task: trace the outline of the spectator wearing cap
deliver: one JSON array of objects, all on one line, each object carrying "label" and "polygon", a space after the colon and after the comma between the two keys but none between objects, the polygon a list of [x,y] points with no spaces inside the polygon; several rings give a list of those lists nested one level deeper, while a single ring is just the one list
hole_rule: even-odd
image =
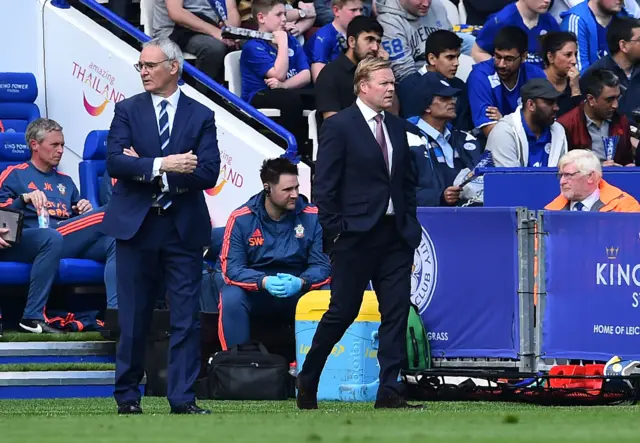
[{"label": "spectator wearing cap", "polygon": [[602,179],[602,169],[599,159],[592,151],[584,150],[573,150],[564,155],[558,163],[558,176],[560,180],[560,195],[546,206],[545,210],[565,210],[587,212],[640,212],[640,205],[635,198],[618,188],[611,185]]},{"label": "spectator wearing cap", "polygon": [[612,71],[601,69],[594,69],[587,71],[580,81],[580,85],[585,101],[569,112],[560,117],[558,121],[565,129],[569,150],[580,149],[590,149],[603,162],[603,166],[634,166],[634,153],[631,141],[629,122],[626,116],[618,110],[621,91],[619,79]]},{"label": "spectator wearing cap", "polygon": [[490,133],[487,144],[487,149],[491,151],[495,167],[555,167],[563,154],[568,151],[564,128],[554,120],[558,111],[557,99],[562,94],[545,78],[538,78],[529,81],[521,89],[522,105],[517,108],[515,112],[502,118]]},{"label": "spectator wearing cap", "polygon": [[423,111],[419,117],[410,118],[407,136],[417,174],[416,199],[418,206],[449,206],[460,205],[474,196],[466,195],[471,187],[460,188],[453,183],[460,183],[462,179],[477,163],[483,148],[475,137],[454,127],[451,123],[456,117],[456,97],[461,91],[451,86],[441,75],[435,72],[427,72],[421,77],[416,89],[416,103],[421,105]]}]

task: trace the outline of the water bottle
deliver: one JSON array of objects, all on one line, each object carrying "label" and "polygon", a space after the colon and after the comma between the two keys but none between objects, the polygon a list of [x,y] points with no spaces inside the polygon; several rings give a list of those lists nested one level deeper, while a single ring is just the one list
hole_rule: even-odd
[{"label": "water bottle", "polygon": [[39,228],[49,228],[49,214],[46,208],[44,206],[39,210],[38,211],[38,220]]},{"label": "water bottle", "polygon": [[295,378],[296,376],[297,378],[297,365],[295,361],[289,364],[289,371],[288,371],[291,376]]}]

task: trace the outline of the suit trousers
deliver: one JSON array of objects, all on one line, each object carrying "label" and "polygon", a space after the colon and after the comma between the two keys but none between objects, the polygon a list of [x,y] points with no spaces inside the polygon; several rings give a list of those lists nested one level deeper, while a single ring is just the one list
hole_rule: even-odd
[{"label": "suit trousers", "polygon": [[299,378],[301,385],[313,387],[317,386],[322,370],[331,351],[357,317],[362,303],[365,290],[370,280],[377,295],[381,317],[378,358],[380,366],[380,385],[377,395],[377,399],[385,399],[394,394],[403,396],[404,388],[399,379],[400,371],[406,367],[406,332],[410,303],[410,276],[414,253],[401,236],[396,226],[395,216],[384,216],[370,232],[357,234],[345,233],[338,239],[331,254],[332,273],[331,296],[329,308],[322,318],[312,341],[311,349],[305,359]]},{"label": "suit trousers", "polygon": [[140,400],[139,384],[144,374],[145,364],[145,345],[155,303],[163,281],[168,295],[170,315],[170,331],[167,396],[171,406],[175,407],[196,401],[193,386],[199,374],[200,366],[200,337],[199,306],[202,276],[202,248],[190,249],[185,248],[176,229],[170,207],[168,214],[160,215],[151,208],[136,235],[130,240],[117,240],[116,247],[119,322],[121,333],[116,352],[116,376],[114,397],[119,405]]}]

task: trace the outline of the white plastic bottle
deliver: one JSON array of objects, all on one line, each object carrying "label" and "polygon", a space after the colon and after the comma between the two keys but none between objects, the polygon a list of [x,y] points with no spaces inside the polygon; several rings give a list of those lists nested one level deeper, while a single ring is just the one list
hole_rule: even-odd
[{"label": "white plastic bottle", "polygon": [[48,210],[43,206],[38,212],[38,220],[39,228],[49,228],[49,222],[50,222]]}]

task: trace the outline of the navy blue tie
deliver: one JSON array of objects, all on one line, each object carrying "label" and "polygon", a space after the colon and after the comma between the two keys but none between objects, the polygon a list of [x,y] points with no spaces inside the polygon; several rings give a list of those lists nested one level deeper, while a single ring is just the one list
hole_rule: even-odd
[{"label": "navy blue tie", "polygon": [[[159,122],[160,140],[162,152],[162,155],[165,156],[167,151],[166,150],[170,140],[170,132],[168,114],[167,109],[168,101],[164,99],[161,103],[161,108],[159,116]],[[156,201],[162,209],[166,209],[172,204],[170,197],[168,193],[163,193],[158,196]]]},{"label": "navy blue tie", "polygon": [[574,210],[577,211],[583,211],[583,210],[585,206],[582,202],[577,202],[574,206]]}]

